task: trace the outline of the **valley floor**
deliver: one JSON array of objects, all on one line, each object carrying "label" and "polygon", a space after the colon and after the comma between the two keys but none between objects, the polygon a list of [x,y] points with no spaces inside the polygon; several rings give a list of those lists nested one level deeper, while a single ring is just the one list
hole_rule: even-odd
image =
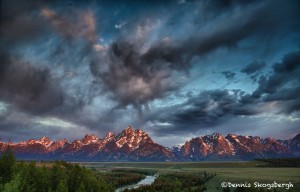
[{"label": "valley floor", "polygon": [[[288,191],[300,191],[300,168],[284,168],[272,167],[274,168],[266,167],[257,167],[257,162],[253,161],[246,162],[244,161],[240,161],[236,162],[159,162],[155,163],[151,162],[139,163],[124,162],[124,163],[117,162],[113,162],[97,163],[80,163],[80,164],[92,169],[100,171],[110,171],[116,169],[126,169],[131,170],[131,169],[154,170],[159,174],[174,172],[196,173],[205,171],[210,174],[216,174],[216,176],[214,177],[205,184],[207,191],[221,191],[225,190],[221,186],[222,182],[242,184],[248,184],[250,183],[253,187],[255,182],[262,184],[271,184],[275,182],[278,183],[288,183],[290,182],[294,185]],[[277,188],[276,191],[287,191],[285,188]]]}]

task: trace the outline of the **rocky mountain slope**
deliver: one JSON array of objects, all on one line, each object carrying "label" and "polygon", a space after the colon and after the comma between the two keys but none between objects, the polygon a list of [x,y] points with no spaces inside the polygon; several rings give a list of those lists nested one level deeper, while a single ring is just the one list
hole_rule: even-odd
[{"label": "rocky mountain slope", "polygon": [[[273,138],[263,138],[256,136],[244,136],[229,134],[225,137],[223,135],[216,133],[213,134],[200,137],[194,138],[187,142],[181,147],[180,151],[183,159],[188,159],[193,161],[206,160],[248,160],[258,158],[270,158],[291,157],[295,156],[295,152],[300,149],[292,148]],[[298,145],[300,140],[298,138]]]},{"label": "rocky mountain slope", "polygon": [[140,129],[134,130],[130,127],[128,127],[119,134],[115,135],[110,132],[102,139],[99,138],[95,135],[85,135],[83,139],[70,142],[65,139],[56,141],[52,141],[46,137],[36,140],[31,139],[27,141],[16,143],[7,142],[9,143],[0,142],[0,151],[4,150],[9,146],[14,152],[18,158],[22,159],[47,160],[60,159],[72,161],[170,161],[175,158],[174,154],[166,148],[154,142],[149,136],[149,135]]},{"label": "rocky mountain slope", "polygon": [[86,135],[81,140],[77,140],[70,142],[65,139],[56,141],[52,141],[45,136],[38,140],[31,139],[27,141],[17,143],[7,142],[0,142],[0,151],[4,151],[9,146],[15,153],[18,158],[27,160],[31,159],[36,160],[50,160],[59,159],[71,161],[191,161],[214,160],[250,160],[256,158],[300,157],[300,134],[289,140],[278,140],[269,137],[267,138],[229,134],[226,136],[216,133],[209,135],[197,137],[185,142],[183,146],[175,146],[171,149],[167,148],[156,143],[151,139],[147,133],[139,129],[135,130],[129,127],[116,136],[110,131],[102,140],[95,135]]}]

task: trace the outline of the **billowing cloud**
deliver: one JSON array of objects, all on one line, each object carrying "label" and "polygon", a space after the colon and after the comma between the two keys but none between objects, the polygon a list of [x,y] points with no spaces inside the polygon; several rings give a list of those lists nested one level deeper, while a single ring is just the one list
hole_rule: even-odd
[{"label": "billowing cloud", "polygon": [[131,105],[139,109],[148,102],[161,97],[165,96],[166,92],[170,91],[176,88],[176,83],[171,81],[172,71],[166,64],[164,61],[159,61],[152,63],[143,62],[142,55],[135,46],[126,42],[114,43],[109,50],[108,63],[107,69],[98,68],[98,63],[92,63],[92,73],[102,81],[105,90],[107,90],[113,93],[112,99],[116,100],[120,105],[120,107],[124,107]]},{"label": "billowing cloud", "polygon": [[262,70],[266,65],[266,63],[262,62],[252,62],[250,63],[241,70],[241,72],[246,73],[248,75],[249,75],[258,71]]},{"label": "billowing cloud", "polygon": [[[297,94],[300,90],[300,82],[297,77],[300,75],[299,66],[300,59],[298,51],[286,54],[282,59],[282,61],[273,65],[273,73],[268,76],[261,76],[258,87],[252,94],[246,93],[241,90],[216,90],[204,91],[190,98],[185,102],[179,104],[164,108],[151,114],[146,119],[148,127],[159,127],[169,133],[174,132],[175,135],[179,132],[192,132],[201,130],[205,130],[225,124],[235,118],[244,117],[250,118],[264,116],[269,113],[272,116],[280,115],[283,117],[287,114],[298,119],[300,109],[299,100]],[[188,131],[181,127],[189,127]],[[290,119],[292,123],[294,121]]]},{"label": "billowing cloud", "polygon": [[[250,116],[258,114],[261,112],[257,107],[259,104],[255,107],[251,105],[243,104],[239,100],[244,93],[239,90],[213,90],[202,92],[192,97],[185,102],[181,104],[168,107],[161,109],[161,111],[155,113],[147,117],[150,122],[154,119],[159,121],[154,125],[162,127],[160,123],[171,125],[173,125],[177,128],[169,128],[168,131],[177,133],[183,131],[188,132],[192,132],[199,129],[204,129],[211,128],[226,122],[229,119],[239,116]],[[183,127],[188,127],[188,130],[181,128]]]},{"label": "billowing cloud", "polygon": [[[261,122],[267,115],[292,116],[297,119],[299,115],[299,100],[296,96],[300,89],[299,80],[299,54],[297,50],[300,28],[298,17],[299,9],[298,2],[267,1],[253,1],[249,2],[235,1],[159,1],[143,2],[79,1],[69,3],[58,1],[30,1],[11,0],[2,3],[0,38],[0,124],[3,130],[0,134],[8,135],[13,132],[14,137],[20,139],[22,135],[46,134],[63,135],[65,125],[84,132],[90,130],[104,135],[108,130],[118,131],[130,124],[143,127],[151,127],[156,135],[178,133],[190,135],[199,130],[215,129],[222,125],[234,125],[233,118],[251,125],[250,118],[259,116]],[[40,128],[47,127],[47,132]]]},{"label": "billowing cloud", "polygon": [[67,15],[63,16],[48,8],[43,8],[41,11],[41,15],[45,17],[51,24],[58,33],[68,40],[73,40],[76,38],[83,38],[89,41],[90,42],[95,42],[97,37],[96,34],[96,29],[94,17],[91,11],[90,10],[84,11],[79,11],[76,13],[70,14],[73,16]]},{"label": "billowing cloud", "polygon": [[1,66],[0,75],[0,98],[6,101],[14,104],[21,109],[35,113],[40,113],[46,111],[50,111],[54,108],[62,105],[64,101],[63,94],[60,87],[55,82],[51,77],[49,70],[35,67],[21,60],[7,58]]},{"label": "billowing cloud", "polygon": [[[119,102],[119,106],[125,107],[131,104],[139,110],[145,105],[154,100],[166,96],[168,92],[177,89],[172,76],[175,72],[183,73],[188,71],[191,66],[191,63],[196,56],[202,56],[219,48],[224,47],[232,48],[243,39],[263,33],[270,33],[274,27],[285,24],[280,22],[275,25],[274,18],[282,12],[282,7],[276,4],[267,1],[262,3],[252,4],[237,4],[229,11],[224,8],[224,14],[220,17],[213,18],[209,25],[212,25],[209,30],[202,30],[199,24],[191,26],[192,32],[190,32],[188,37],[177,37],[177,39],[172,39],[172,37],[165,37],[152,42],[153,44],[147,45],[147,38],[157,31],[147,26],[147,34],[144,38],[128,39],[122,36],[108,48],[108,51],[104,61],[102,57],[93,60],[91,64],[91,71],[97,79],[102,81],[104,89],[112,93],[112,98]],[[234,73],[225,70],[223,73],[227,79],[233,79]],[[200,20],[197,15],[191,19]],[[239,11],[241,7],[245,8],[243,12]],[[262,17],[266,19],[258,19]],[[239,22],[239,25],[235,24]]]},{"label": "billowing cloud", "polygon": [[73,128],[78,126],[73,123],[66,121],[56,118],[38,118],[34,120],[34,122],[42,125],[43,126],[62,127],[60,128]]},{"label": "billowing cloud", "polygon": [[297,92],[299,92],[300,88],[300,82],[299,78],[300,72],[300,50],[292,52],[285,55],[280,63],[273,64],[273,74],[269,76],[261,76],[259,82],[258,88],[254,91],[253,96],[257,98],[261,98],[265,101],[277,101],[281,103],[282,107],[282,112],[291,113],[300,110],[300,101],[297,96]]},{"label": "billowing cloud", "polygon": [[225,77],[226,78],[229,80],[230,80],[234,79],[235,75],[236,74],[230,71],[223,71],[222,73]]}]

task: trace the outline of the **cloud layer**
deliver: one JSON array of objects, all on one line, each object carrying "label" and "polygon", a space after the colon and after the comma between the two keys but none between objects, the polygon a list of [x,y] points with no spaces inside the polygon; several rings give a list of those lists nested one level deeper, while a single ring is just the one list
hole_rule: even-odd
[{"label": "cloud layer", "polygon": [[[233,118],[246,118],[245,122],[254,117],[270,114],[299,118],[299,100],[296,95],[300,91],[299,74],[299,42],[300,22],[298,18],[299,10],[298,2],[267,1],[254,1],[246,3],[242,1],[185,1],[180,3],[176,1],[155,2],[113,3],[109,1],[95,2],[80,1],[72,3],[66,3],[58,1],[30,1],[23,3],[17,0],[2,3],[0,39],[0,100],[6,108],[0,111],[1,125],[9,136],[9,127],[29,127],[26,132],[30,135],[36,132],[43,134],[42,127],[54,127],[34,121],[46,122],[50,119],[70,123],[80,130],[90,130],[103,135],[110,130],[116,131],[130,124],[147,128],[156,136],[170,134],[201,134],[203,130],[217,130],[221,126],[230,127]],[[26,123],[19,123],[18,118],[23,115],[31,120]],[[18,131],[11,130],[13,137],[20,138]],[[233,131],[240,132],[243,127]],[[290,126],[288,122],[284,126]]]}]

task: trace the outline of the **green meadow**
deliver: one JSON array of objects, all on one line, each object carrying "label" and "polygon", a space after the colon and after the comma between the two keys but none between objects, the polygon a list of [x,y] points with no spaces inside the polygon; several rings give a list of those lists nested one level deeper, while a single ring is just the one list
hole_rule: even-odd
[{"label": "green meadow", "polygon": [[[159,174],[170,172],[186,172],[193,173],[201,172],[205,171],[211,174],[215,174],[217,175],[206,183],[207,191],[222,191],[221,182],[242,183],[250,183],[253,185],[254,182],[265,183],[273,183],[275,180],[278,184],[282,182],[286,183],[290,182],[295,186],[288,191],[300,191],[300,168],[282,168],[276,167],[272,168],[268,167],[257,167],[258,163],[254,161],[244,162],[246,161],[232,161],[230,162],[160,162],[156,163],[150,162],[136,163],[126,162],[122,163],[118,162],[96,163],[80,163],[84,166],[95,170],[102,171],[109,171],[115,169],[126,169],[130,170],[139,169],[144,169],[155,170]],[[277,191],[287,191],[281,189],[277,188]]]}]

